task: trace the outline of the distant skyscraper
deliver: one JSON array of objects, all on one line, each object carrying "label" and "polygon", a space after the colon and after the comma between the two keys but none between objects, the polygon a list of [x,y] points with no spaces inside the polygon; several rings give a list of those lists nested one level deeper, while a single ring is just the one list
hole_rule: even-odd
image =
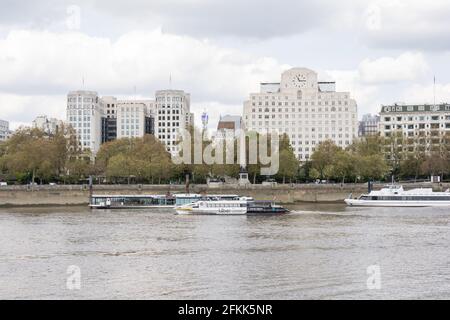
[{"label": "distant skyscraper", "polygon": [[97,92],[80,90],[69,92],[67,99],[67,123],[71,125],[75,130],[77,135],[78,141],[82,150],[90,150],[94,156],[99,150],[102,140],[102,117],[104,116],[103,103],[101,99],[99,99]]},{"label": "distant skyscraper", "polygon": [[10,131],[9,130],[9,122],[4,120],[0,120],[0,141],[4,141],[8,139]]},{"label": "distant skyscraper", "polygon": [[261,132],[261,133],[275,131],[287,134],[295,153],[301,161],[308,160],[319,143],[329,139],[333,141],[339,146],[344,148],[351,144],[358,133],[357,108],[356,101],[352,99],[349,92],[336,92],[334,82],[318,82],[317,73],[309,69],[303,68],[293,68],[282,73],[281,83],[261,83],[260,93],[251,93],[249,100],[244,102],[244,122],[247,130]]},{"label": "distant skyscraper", "polygon": [[364,115],[363,115],[362,119],[359,123],[359,128],[358,135],[361,136],[365,136],[376,135],[379,133],[380,117],[381,116],[376,115],[366,114]]},{"label": "distant skyscraper", "polygon": [[163,143],[164,143],[168,151],[173,155],[179,152],[178,146],[176,145],[179,139],[180,130],[188,129],[188,126],[193,125],[193,115],[190,111],[190,94],[180,90],[160,90],[156,92],[155,125],[155,136]]}]

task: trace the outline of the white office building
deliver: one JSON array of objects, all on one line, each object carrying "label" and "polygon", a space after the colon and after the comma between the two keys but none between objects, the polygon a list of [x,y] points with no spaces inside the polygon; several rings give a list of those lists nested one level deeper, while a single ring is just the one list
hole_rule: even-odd
[{"label": "white office building", "polygon": [[42,130],[48,134],[55,134],[61,127],[62,129],[63,121],[59,120],[55,118],[48,118],[47,116],[43,115],[35,118],[32,123],[33,128],[37,128],[41,130]]},{"label": "white office building", "polygon": [[10,132],[9,129],[9,122],[4,120],[0,120],[0,141],[6,141],[9,137]]},{"label": "white office building", "polygon": [[189,125],[193,125],[193,115],[190,111],[190,94],[180,90],[160,90],[155,93],[156,98],[155,119],[155,136],[163,143],[164,143],[168,151],[173,155],[178,154],[179,150],[177,146],[180,130],[186,129]]},{"label": "white office building", "polygon": [[396,145],[404,151],[421,151],[428,152],[438,150],[447,143],[450,135],[450,104],[444,103],[437,105],[426,104],[424,105],[405,105],[398,104],[383,106],[380,113],[380,133],[382,137],[389,138],[393,138],[394,143],[391,147]]},{"label": "white office building", "polygon": [[69,92],[67,99],[67,123],[73,127],[76,131],[78,141],[82,150],[90,150],[94,156],[98,151],[100,147],[102,139],[102,117],[104,116],[103,101],[98,96],[97,92],[80,90]]},{"label": "white office building", "polygon": [[139,101],[128,100],[126,101],[119,101],[117,105],[117,138],[132,138],[143,137],[147,133],[152,133],[153,123],[153,119],[150,106],[143,101],[139,102]]},{"label": "white office building", "polygon": [[293,68],[282,73],[280,82],[260,83],[260,92],[250,94],[249,100],[245,101],[243,115],[245,128],[249,131],[256,131],[262,133],[276,131],[280,134],[287,134],[295,153],[300,161],[305,161],[309,159],[320,142],[327,140],[332,140],[339,146],[343,148],[349,146],[358,135],[358,129],[357,106],[356,102],[351,96],[349,92],[337,92],[335,88],[335,82],[319,82],[317,73],[309,69],[303,68]]}]

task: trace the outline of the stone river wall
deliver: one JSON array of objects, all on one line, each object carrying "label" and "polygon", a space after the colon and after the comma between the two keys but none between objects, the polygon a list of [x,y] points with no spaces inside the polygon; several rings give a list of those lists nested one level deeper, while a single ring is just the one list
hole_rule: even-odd
[{"label": "stone river wall", "polygon": [[[253,197],[258,200],[275,200],[280,203],[311,202],[341,202],[351,193],[355,196],[367,192],[367,184],[288,184],[272,186],[252,185],[247,186],[225,185],[221,186],[191,185],[190,192],[195,193],[224,194],[235,194]],[[52,186],[46,185],[44,186],[0,186],[0,206],[49,206],[72,205],[87,205],[89,200],[89,187],[85,185],[60,185]],[[152,194],[185,193],[185,185],[94,185],[93,194],[120,194],[124,195],[135,194]],[[449,188],[450,184],[436,184],[425,183],[421,184],[408,184],[405,189],[420,187],[433,187],[434,190],[439,191]],[[383,185],[375,185],[373,189],[379,189]]]}]

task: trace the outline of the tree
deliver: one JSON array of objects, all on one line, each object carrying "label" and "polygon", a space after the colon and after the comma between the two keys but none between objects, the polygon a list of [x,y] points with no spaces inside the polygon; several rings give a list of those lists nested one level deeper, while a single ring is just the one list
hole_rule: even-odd
[{"label": "tree", "polygon": [[436,152],[432,152],[431,154],[427,156],[421,166],[421,172],[425,175],[430,176],[439,175],[443,175],[446,170],[448,166],[448,164],[444,158],[440,156],[440,154]]},{"label": "tree", "polygon": [[34,128],[19,128],[3,146],[2,165],[8,172],[17,176],[29,176],[33,184],[38,177],[41,181],[56,178],[64,171],[67,157],[68,157],[68,141],[62,130],[53,134],[49,134],[41,130]]},{"label": "tree", "polygon": [[334,142],[330,140],[325,141],[321,142],[312,155],[311,159],[313,168],[315,168],[319,172],[321,180],[324,176],[324,170],[327,166],[332,165],[335,160],[336,156],[342,149],[337,146]]},{"label": "tree", "polygon": [[336,153],[336,157],[334,163],[334,172],[336,176],[337,177],[341,179],[342,183],[345,183],[345,179],[355,174],[355,161],[354,157],[351,153],[344,151]]},{"label": "tree", "polygon": [[400,176],[405,178],[410,177],[414,177],[414,180],[418,180],[417,179],[421,172],[423,162],[424,162],[424,156],[421,152],[417,152],[417,151],[412,153],[405,155],[404,159],[401,163],[400,166],[400,170],[399,172]]},{"label": "tree", "polygon": [[144,181],[144,180],[153,182],[156,178],[160,184],[162,179],[170,179],[174,174],[175,170],[170,155],[163,144],[152,135],[146,135],[141,138],[124,138],[103,144],[97,154],[96,163],[97,170],[111,179],[115,179],[126,178],[129,183],[132,176],[137,180]]},{"label": "tree", "polygon": [[320,176],[320,172],[317,169],[313,168],[310,170],[309,171],[309,177],[314,180],[315,180],[319,179],[321,175]]},{"label": "tree", "polygon": [[298,172],[299,168],[299,162],[291,150],[282,150],[280,153],[279,163],[280,165],[278,175],[282,177],[283,183],[285,183],[286,179],[287,176],[291,181],[293,177],[295,177]]},{"label": "tree", "polygon": [[383,155],[374,155],[364,156],[358,155],[355,159],[357,175],[366,180],[376,180],[384,178],[389,171],[389,167],[384,159]]}]

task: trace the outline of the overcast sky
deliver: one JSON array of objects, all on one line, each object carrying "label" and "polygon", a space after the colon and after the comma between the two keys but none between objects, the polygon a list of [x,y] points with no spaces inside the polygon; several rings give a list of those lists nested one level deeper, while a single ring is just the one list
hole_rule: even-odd
[{"label": "overcast sky", "polygon": [[370,1],[328,0],[300,1],[296,0],[139,0],[116,1],[112,0],[87,1],[45,0],[0,0],[0,118],[10,121],[13,128],[30,122],[38,115],[44,114],[65,120],[66,97],[67,91],[81,89],[84,76],[84,89],[98,91],[100,95],[114,95],[120,98],[133,97],[135,86],[138,98],[153,98],[155,90],[168,88],[181,89],[191,93],[192,106],[198,124],[201,112],[205,110],[210,114],[211,125],[215,127],[219,114],[242,114],[242,104],[250,92],[257,92],[260,82],[279,81],[281,72],[290,67],[305,67],[318,71],[320,80],[335,80],[339,91],[349,91],[358,102],[359,114],[379,112],[380,105],[398,102],[433,103],[433,77],[436,76],[436,102],[450,102],[450,0],[374,0]]}]

